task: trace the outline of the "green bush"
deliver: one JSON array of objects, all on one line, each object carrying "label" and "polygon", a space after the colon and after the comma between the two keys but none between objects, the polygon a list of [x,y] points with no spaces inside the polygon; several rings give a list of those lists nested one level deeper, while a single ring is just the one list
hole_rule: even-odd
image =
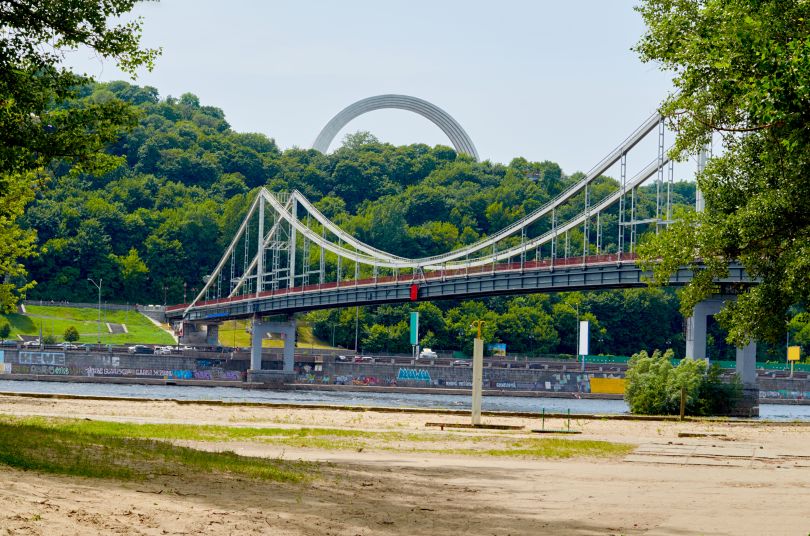
[{"label": "green bush", "polygon": [[671,348],[662,354],[658,349],[651,356],[643,351],[632,356],[628,363],[626,378],[625,398],[632,413],[654,415],[680,414],[681,389],[685,391],[685,413],[689,415],[715,415],[728,414],[740,396],[741,390],[739,381],[736,377],[728,384],[721,379],[721,372],[718,366],[707,367],[706,361],[688,358],[681,360],[677,366],[673,366],[671,360],[674,354]]},{"label": "green bush", "polygon": [[0,318],[0,338],[4,339],[9,336],[11,331],[11,327],[7,319],[3,318]]},{"label": "green bush", "polygon": [[73,326],[70,326],[65,329],[63,336],[64,340],[68,342],[73,342],[78,341],[80,337],[77,329]]},{"label": "green bush", "polygon": [[43,338],[42,343],[48,345],[56,344],[57,340],[55,336],[52,334],[48,334],[43,336]]}]

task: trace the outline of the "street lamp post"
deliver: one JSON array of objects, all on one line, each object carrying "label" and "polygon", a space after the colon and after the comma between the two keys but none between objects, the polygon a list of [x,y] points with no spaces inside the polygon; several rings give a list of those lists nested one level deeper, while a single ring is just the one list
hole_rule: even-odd
[{"label": "street lamp post", "polygon": [[163,289],[164,295],[164,308],[167,304],[167,297],[166,299],[167,293],[167,287],[164,283]]},{"label": "street lamp post", "polygon": [[187,297],[186,292],[187,288],[187,284],[185,281],[183,284],[183,293],[184,291],[183,302],[184,304],[187,303],[186,298]]},{"label": "street lamp post", "polygon": [[87,280],[94,284],[98,289],[98,320],[97,324],[98,332],[97,343],[100,347],[101,342],[100,339],[101,329],[100,324],[101,326],[101,286],[104,278],[99,278],[99,282],[97,283],[91,278],[87,278]]}]

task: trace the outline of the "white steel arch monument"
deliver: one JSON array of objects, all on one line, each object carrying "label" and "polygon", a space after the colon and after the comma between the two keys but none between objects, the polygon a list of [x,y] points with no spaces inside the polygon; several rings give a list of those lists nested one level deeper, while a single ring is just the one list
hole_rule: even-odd
[{"label": "white steel arch monument", "polygon": [[366,98],[349,105],[332,118],[321,131],[311,147],[325,154],[334,138],[344,126],[357,117],[368,112],[381,109],[400,109],[416,113],[426,118],[437,126],[447,135],[456,151],[473,157],[476,161],[479,159],[477,151],[471,139],[457,121],[445,111],[430,102],[412,96],[392,94],[386,94]]}]

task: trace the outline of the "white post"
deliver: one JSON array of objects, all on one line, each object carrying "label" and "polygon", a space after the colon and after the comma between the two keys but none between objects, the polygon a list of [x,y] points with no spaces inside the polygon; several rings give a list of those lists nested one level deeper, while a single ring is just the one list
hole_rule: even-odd
[{"label": "white post", "polygon": [[473,425],[481,425],[481,419],[482,390],[483,370],[483,340],[477,336],[474,340],[473,357],[472,384],[472,410],[471,412]]}]

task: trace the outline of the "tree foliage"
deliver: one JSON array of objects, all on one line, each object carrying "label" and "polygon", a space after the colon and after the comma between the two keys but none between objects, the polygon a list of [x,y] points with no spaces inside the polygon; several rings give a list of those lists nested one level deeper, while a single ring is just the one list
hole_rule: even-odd
[{"label": "tree foliage", "polygon": [[[664,281],[678,264],[691,264],[702,271],[683,292],[682,306],[685,313],[716,290],[713,281],[727,273],[728,264],[736,259],[761,283],[744,291],[718,318],[729,330],[729,339],[741,346],[752,337],[762,340],[783,341],[788,306],[808,303],[810,296],[810,105],[810,3],[802,0],[644,0],[638,9],[649,28],[636,47],[642,60],[658,62],[663,69],[674,73],[676,92],[665,101],[661,109],[679,135],[672,156],[680,158],[696,154],[718,136],[724,149],[711,159],[698,180],[707,208],[702,214],[681,214],[681,221],[640,251],[651,262],[657,281]],[[697,267],[696,258],[705,264]]]},{"label": "tree foliage", "polygon": [[680,414],[681,391],[685,396],[685,413],[689,415],[727,415],[742,391],[736,376],[726,383],[720,375],[720,369],[716,366],[709,368],[706,361],[683,358],[676,367],[672,363],[673,353],[671,349],[663,353],[656,349],[651,356],[645,350],[633,355],[629,361],[626,376],[625,398],[632,413],[654,415]]},{"label": "tree foliage", "polygon": [[75,326],[68,326],[65,330],[63,336],[64,341],[70,342],[74,342],[79,340],[80,336],[78,331]]},{"label": "tree foliage", "polygon": [[11,331],[11,327],[7,319],[3,318],[0,318],[0,338],[7,338]]},{"label": "tree foliage", "polygon": [[61,67],[64,51],[80,47],[92,50],[101,57],[114,60],[125,72],[133,73],[140,66],[150,66],[158,51],[139,47],[141,23],[139,19],[117,25],[109,21],[130,12],[135,0],[100,0],[81,2],[61,0],[19,0],[12,2],[3,2],[0,11],[0,157],[0,276],[0,311],[7,312],[13,308],[20,294],[32,286],[24,282],[25,270],[21,260],[34,254],[34,232],[18,228],[17,221],[56,161],[77,171],[98,173],[109,169],[116,161],[100,151],[122,130],[136,125],[136,115],[127,105],[116,99],[88,102],[79,107],[72,105],[77,92],[91,80]]}]

